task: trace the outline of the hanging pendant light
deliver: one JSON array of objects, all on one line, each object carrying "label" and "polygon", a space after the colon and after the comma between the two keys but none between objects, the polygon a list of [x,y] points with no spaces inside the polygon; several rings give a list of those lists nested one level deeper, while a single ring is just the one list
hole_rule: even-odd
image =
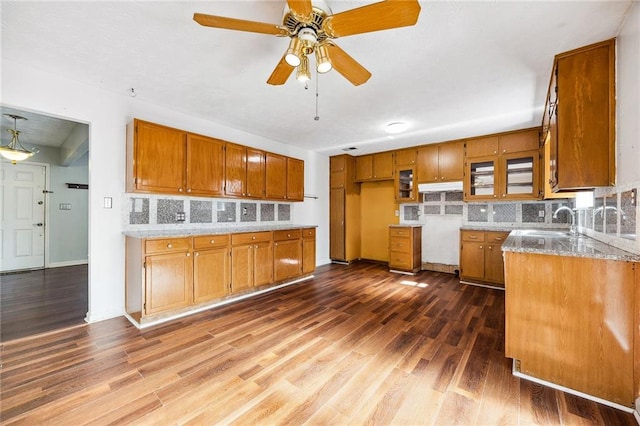
[{"label": "hanging pendant light", "polygon": [[6,116],[14,120],[14,129],[7,129],[12,135],[11,142],[5,146],[0,146],[0,155],[9,160],[15,165],[18,161],[22,161],[30,157],[39,152],[37,149],[29,150],[24,147],[19,140],[20,131],[17,131],[17,120],[26,120],[26,118],[24,117],[12,114],[3,114]]}]

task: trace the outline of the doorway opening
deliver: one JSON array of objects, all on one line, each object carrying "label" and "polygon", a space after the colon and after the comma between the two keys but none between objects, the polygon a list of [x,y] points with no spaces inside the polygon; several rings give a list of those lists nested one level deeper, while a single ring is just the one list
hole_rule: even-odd
[{"label": "doorway opening", "polygon": [[[7,161],[0,161],[0,217],[2,224],[0,231],[0,300],[2,311],[0,330],[0,341],[50,331],[83,322],[88,310],[89,170],[89,124],[6,106],[1,106],[2,145],[6,145],[9,132],[4,130],[13,126],[4,114],[18,115],[27,118],[20,121],[20,142],[28,148],[38,147],[39,152],[28,159],[14,165]],[[28,317],[29,327],[12,323]]]}]

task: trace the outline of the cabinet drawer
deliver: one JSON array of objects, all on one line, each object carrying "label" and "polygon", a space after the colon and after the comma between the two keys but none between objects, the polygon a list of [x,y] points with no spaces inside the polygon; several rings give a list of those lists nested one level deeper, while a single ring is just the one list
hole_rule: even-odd
[{"label": "cabinet drawer", "polygon": [[165,239],[145,240],[145,254],[161,253],[174,252],[187,251],[191,249],[191,239],[187,238],[169,238]]},{"label": "cabinet drawer", "polygon": [[392,237],[410,237],[412,234],[412,228],[406,227],[390,227],[389,230],[389,236]]},{"label": "cabinet drawer", "polygon": [[482,242],[484,241],[485,233],[481,231],[462,231],[461,233],[461,237],[462,241],[471,241]]},{"label": "cabinet drawer", "polygon": [[274,241],[280,241],[293,240],[300,239],[302,234],[301,230],[299,229],[292,229],[290,230],[284,230],[274,231],[273,233]]},{"label": "cabinet drawer", "polygon": [[218,247],[227,246],[229,243],[229,237],[228,233],[223,235],[216,235],[193,237],[193,246],[195,250],[209,248],[214,247]]},{"label": "cabinet drawer", "polygon": [[268,231],[263,232],[256,232],[246,233],[232,234],[231,239],[232,245],[240,245],[249,244],[257,242],[266,242],[271,241],[272,236],[272,232]]},{"label": "cabinet drawer", "polygon": [[486,232],[485,233],[485,241],[489,243],[497,243],[502,244],[508,236],[510,234],[507,232],[488,231]]},{"label": "cabinet drawer", "polygon": [[307,239],[308,238],[315,238],[316,234],[316,229],[314,228],[304,228],[306,229],[302,229],[302,234],[303,238]]},{"label": "cabinet drawer", "polygon": [[390,255],[389,264],[390,268],[407,269],[412,269],[412,253],[405,253],[390,251]]},{"label": "cabinet drawer", "polygon": [[396,237],[391,237],[389,242],[390,250],[394,252],[411,253],[412,249],[412,244],[410,238]]}]

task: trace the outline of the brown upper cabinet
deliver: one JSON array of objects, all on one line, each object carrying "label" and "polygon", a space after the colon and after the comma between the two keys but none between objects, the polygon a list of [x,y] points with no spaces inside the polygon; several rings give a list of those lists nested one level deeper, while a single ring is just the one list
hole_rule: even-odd
[{"label": "brown upper cabinet", "polygon": [[555,59],[544,118],[543,129],[549,132],[548,142],[550,146],[548,164],[550,171],[550,185],[553,191],[587,189],[599,186],[615,186],[615,39],[605,41],[557,55]]},{"label": "brown upper cabinet", "polygon": [[302,201],[304,196],[304,163],[302,160],[291,158],[276,154],[266,153],[266,197],[269,199],[279,199],[293,201]]},{"label": "brown upper cabinet", "polygon": [[136,119],[127,129],[127,168],[126,185],[127,191],[134,192],[177,194],[185,192],[185,164],[187,152],[186,147],[186,132],[179,130],[142,121]]},{"label": "brown upper cabinet", "polygon": [[395,166],[411,165],[415,165],[417,158],[417,148],[409,148],[407,149],[399,150],[395,152]]},{"label": "brown upper cabinet", "polygon": [[465,166],[464,195],[465,201],[480,200],[511,199],[539,199],[541,195],[539,190],[540,178],[540,167],[539,128],[520,131],[474,139],[467,141]]},{"label": "brown upper cabinet", "polygon": [[356,181],[360,182],[364,181],[387,180],[393,179],[393,171],[394,167],[393,152],[384,152],[382,153],[372,154],[356,157]]},{"label": "brown upper cabinet", "polygon": [[425,183],[462,181],[464,172],[464,141],[451,142],[424,146],[419,148],[417,156],[417,183]]},{"label": "brown upper cabinet", "polygon": [[225,170],[223,161],[225,142],[215,139],[203,136],[192,134],[187,134],[187,154],[186,175],[187,179],[186,190],[187,194],[192,195],[219,196],[224,194],[224,178]]},{"label": "brown upper cabinet", "polygon": [[304,161],[204,136],[140,120],[135,118],[127,127],[127,143],[126,192],[133,192],[220,197],[232,197],[297,201],[303,201],[304,191]]},{"label": "brown upper cabinet", "polygon": [[246,182],[246,192],[248,197],[255,198],[265,198],[265,151],[247,147],[247,165],[246,169],[247,173]]}]

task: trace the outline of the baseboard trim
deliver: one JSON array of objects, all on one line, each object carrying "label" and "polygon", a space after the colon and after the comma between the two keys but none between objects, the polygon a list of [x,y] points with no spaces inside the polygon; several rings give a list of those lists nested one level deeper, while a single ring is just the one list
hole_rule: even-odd
[{"label": "baseboard trim", "polygon": [[633,413],[637,423],[640,425],[640,415],[638,411],[636,410],[634,410]]},{"label": "baseboard trim", "polygon": [[506,289],[503,287],[495,286],[488,284],[483,283],[471,282],[463,280],[459,280],[461,284],[477,286],[482,287],[499,290],[503,291]]},{"label": "baseboard trim", "polygon": [[88,259],[83,259],[85,260],[78,260],[68,261],[58,262],[48,263],[50,264],[46,267],[48,268],[54,268],[72,266],[83,265],[88,264]]},{"label": "baseboard trim", "polygon": [[522,373],[516,368],[517,360],[513,360],[512,374],[517,377],[555,389],[574,395],[614,408],[629,413],[633,413],[637,421],[639,420],[637,411],[632,408],[585,393],[550,382]]}]

